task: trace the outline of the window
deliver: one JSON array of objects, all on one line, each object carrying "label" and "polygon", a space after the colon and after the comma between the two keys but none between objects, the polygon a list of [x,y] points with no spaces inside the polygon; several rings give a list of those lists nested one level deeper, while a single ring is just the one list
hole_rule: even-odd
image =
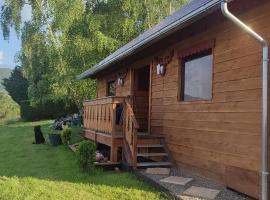
[{"label": "window", "polygon": [[207,49],[209,50],[205,50],[202,52],[198,53],[182,58],[182,66],[181,75],[182,73],[181,82],[181,100],[185,101],[204,100],[210,100],[212,97],[212,64],[213,60],[212,49]]},{"label": "window", "polygon": [[107,96],[116,96],[116,81],[114,80],[115,81],[111,81],[107,83]]}]

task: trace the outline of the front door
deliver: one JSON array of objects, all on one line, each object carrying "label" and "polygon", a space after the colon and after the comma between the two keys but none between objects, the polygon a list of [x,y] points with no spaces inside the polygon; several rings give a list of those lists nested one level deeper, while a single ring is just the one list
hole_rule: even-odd
[{"label": "front door", "polygon": [[140,127],[139,132],[143,132],[147,133],[148,132],[149,114],[149,95],[150,75],[150,66],[144,66],[144,67],[137,69],[135,69],[134,76],[134,109],[135,115]]}]

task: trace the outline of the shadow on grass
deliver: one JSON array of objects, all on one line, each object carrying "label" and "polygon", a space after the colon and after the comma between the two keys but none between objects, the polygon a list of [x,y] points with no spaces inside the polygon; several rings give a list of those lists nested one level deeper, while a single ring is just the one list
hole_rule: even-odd
[{"label": "shadow on grass", "polygon": [[132,173],[124,172],[106,172],[97,169],[92,171],[91,173],[82,173],[77,164],[75,154],[66,147],[67,146],[52,147],[47,144],[37,145],[32,144],[34,139],[33,126],[37,125],[41,125],[45,136],[51,131],[47,126],[53,121],[43,121],[41,122],[19,122],[6,125],[0,127],[0,177],[17,177],[23,179],[31,177],[41,180],[46,180],[56,182],[58,183],[63,182],[88,185],[91,184],[125,189],[134,189],[147,192],[152,192],[157,193],[154,189],[150,187],[143,182],[138,180]]}]

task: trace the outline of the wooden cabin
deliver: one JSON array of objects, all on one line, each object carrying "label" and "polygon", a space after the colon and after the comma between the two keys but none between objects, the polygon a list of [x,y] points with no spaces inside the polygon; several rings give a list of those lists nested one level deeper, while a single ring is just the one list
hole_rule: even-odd
[{"label": "wooden cabin", "polygon": [[[220,8],[220,0],[194,0],[151,29],[147,31],[106,58],[95,66],[78,76],[79,79],[91,78],[97,80],[97,100],[84,101],[84,119],[85,137],[96,142],[110,147],[110,162],[124,162],[133,168],[153,166],[167,166],[172,165],[180,169],[184,169],[222,183],[228,187],[256,198],[260,196],[261,161],[262,111],[262,50],[260,45],[250,36],[222,15]],[[229,8],[233,13],[270,42],[270,1],[264,0],[234,0],[229,2]]]}]

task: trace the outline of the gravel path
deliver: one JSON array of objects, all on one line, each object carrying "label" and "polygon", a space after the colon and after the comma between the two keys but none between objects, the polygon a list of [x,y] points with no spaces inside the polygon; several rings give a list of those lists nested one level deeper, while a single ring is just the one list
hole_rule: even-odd
[{"label": "gravel path", "polygon": [[139,171],[145,176],[149,178],[157,183],[161,186],[169,190],[172,194],[176,195],[180,198],[178,199],[189,200],[204,200],[206,199],[183,195],[183,192],[187,189],[192,186],[203,187],[220,190],[221,191],[215,199],[216,200],[254,200],[254,199],[228,189],[223,185],[205,178],[203,178],[187,172],[171,169],[170,176],[180,176],[188,178],[193,178],[194,180],[185,186],[184,186],[162,182],[158,181],[169,176],[167,175],[160,175],[146,174],[144,170]]}]

